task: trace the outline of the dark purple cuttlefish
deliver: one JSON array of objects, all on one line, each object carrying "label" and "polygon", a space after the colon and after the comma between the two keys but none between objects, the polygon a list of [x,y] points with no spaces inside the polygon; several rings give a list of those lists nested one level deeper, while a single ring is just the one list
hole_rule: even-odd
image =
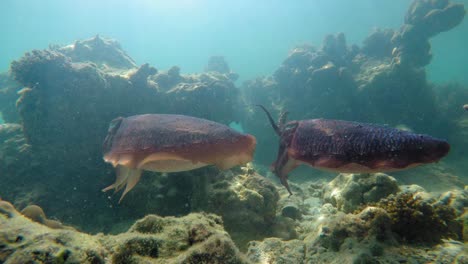
[{"label": "dark purple cuttlefish", "polygon": [[288,173],[301,164],[306,164],[316,168],[330,171],[348,173],[369,173],[401,170],[419,165],[438,161],[449,152],[450,146],[446,141],[426,135],[414,133],[380,125],[337,120],[317,119],[286,122],[286,114],[281,115],[278,126],[273,120],[270,114],[264,107],[259,106],[265,111],[274,130],[280,137],[279,152],[276,160],[272,165],[274,173],[279,177],[282,184],[287,188],[288,192],[292,195],[287,181]]}]

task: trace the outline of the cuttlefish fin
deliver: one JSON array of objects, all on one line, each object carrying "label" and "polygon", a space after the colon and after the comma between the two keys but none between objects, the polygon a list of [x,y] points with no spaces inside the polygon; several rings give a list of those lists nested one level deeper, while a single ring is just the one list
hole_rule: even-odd
[{"label": "cuttlefish fin", "polygon": [[118,192],[119,191],[124,187],[126,188],[125,189],[120,199],[119,200],[119,204],[124,197],[138,182],[141,176],[141,170],[139,169],[132,169],[124,166],[118,165],[116,169],[116,181],[111,185],[101,190],[104,192],[114,189],[114,193]]}]

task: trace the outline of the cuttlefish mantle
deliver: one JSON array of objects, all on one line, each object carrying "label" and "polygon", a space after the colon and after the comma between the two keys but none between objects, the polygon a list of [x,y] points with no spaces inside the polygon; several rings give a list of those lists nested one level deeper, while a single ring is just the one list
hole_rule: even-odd
[{"label": "cuttlefish mantle", "polygon": [[112,164],[116,169],[117,176],[115,183],[103,189],[104,192],[113,189],[117,192],[125,187],[119,202],[139,181],[142,171],[169,172],[177,172],[186,171],[210,165],[214,165],[220,169],[228,169],[234,166],[247,163],[252,160],[256,144],[255,138],[251,135],[240,133],[222,124],[207,120],[183,115],[155,114],[146,114],[124,118],[120,117],[115,119],[110,123],[109,130],[103,145],[105,161]]},{"label": "cuttlefish mantle", "polygon": [[436,162],[448,154],[450,146],[446,141],[422,134],[416,134],[411,132],[380,125],[339,120],[319,119],[302,120],[286,122],[286,114],[281,115],[278,126],[273,120],[270,114],[265,107],[259,105],[265,112],[273,128],[280,139],[277,158],[272,167],[273,172],[279,177],[281,182],[292,195],[287,181],[289,173],[299,165],[305,164],[319,169],[343,173],[366,173],[396,171],[405,169],[428,163]]}]

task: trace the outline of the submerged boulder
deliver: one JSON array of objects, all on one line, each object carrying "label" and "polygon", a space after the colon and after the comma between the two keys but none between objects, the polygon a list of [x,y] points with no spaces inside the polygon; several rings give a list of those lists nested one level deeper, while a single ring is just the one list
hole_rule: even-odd
[{"label": "submerged boulder", "polygon": [[242,173],[223,172],[201,180],[206,182],[195,185],[200,188],[195,188],[192,203],[192,210],[211,212],[222,216],[226,230],[228,231],[240,247],[244,247],[248,241],[255,239],[260,239],[265,237],[271,235],[272,229],[276,221],[276,213],[279,196],[277,189],[268,179],[252,171],[247,170]]},{"label": "submerged boulder", "polygon": [[175,263],[247,263],[223,228],[221,217],[209,214],[191,214],[180,218],[149,215],[135,223],[127,232],[116,235],[106,235],[102,234],[90,235],[70,229],[53,229],[40,223],[33,222],[16,211],[14,207],[7,202],[0,200],[0,262],[11,263],[31,263],[35,262],[52,263],[140,263],[144,262]]},{"label": "submerged boulder", "polygon": [[373,174],[339,174],[334,180],[327,184],[324,188],[323,196],[324,202],[333,204],[335,206],[340,210],[347,212],[351,212],[355,210],[360,206],[371,203],[377,202],[381,199],[398,192],[399,188],[396,180],[392,177],[382,173],[377,173]]}]

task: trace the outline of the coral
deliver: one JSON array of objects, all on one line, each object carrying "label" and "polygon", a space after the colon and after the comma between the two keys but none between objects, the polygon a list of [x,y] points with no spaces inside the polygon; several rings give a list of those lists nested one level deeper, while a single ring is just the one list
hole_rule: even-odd
[{"label": "coral", "polygon": [[432,203],[410,193],[403,193],[395,196],[391,196],[377,203],[375,205],[385,210],[391,218],[391,225],[392,231],[396,233],[403,240],[414,243],[436,243],[440,242],[442,238],[452,238],[461,239],[461,224],[456,219],[457,216],[455,210],[449,206],[437,203]]},{"label": "coral", "polygon": [[347,212],[351,212],[358,208],[361,205],[379,201],[379,200],[388,196],[388,195],[397,193],[399,190],[396,180],[392,177],[382,173],[377,173],[375,174],[340,174],[324,188],[323,196],[324,202],[333,204],[335,206],[340,210]]},{"label": "coral", "polygon": [[4,201],[0,201],[0,262],[11,263],[97,263],[160,263],[247,263],[246,259],[241,255],[227,233],[223,230],[221,218],[215,215],[203,214],[191,214],[181,218],[169,217],[165,218],[153,215],[149,215],[135,223],[127,232],[116,235],[106,235],[100,234],[93,236],[79,232],[75,230],[55,229],[33,222],[16,211],[12,205]]}]

